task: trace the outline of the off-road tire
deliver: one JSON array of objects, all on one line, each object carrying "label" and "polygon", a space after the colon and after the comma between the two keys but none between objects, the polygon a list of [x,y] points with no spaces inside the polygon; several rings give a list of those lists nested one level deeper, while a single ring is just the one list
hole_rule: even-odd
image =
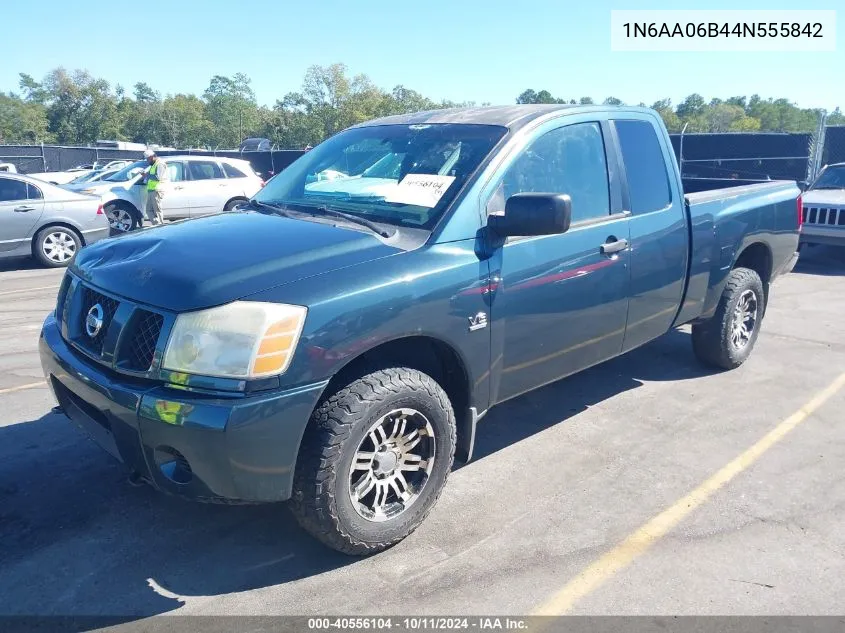
[{"label": "off-road tire", "polygon": [[[754,270],[740,267],[733,269],[730,273],[715,313],[708,321],[692,325],[692,342],[694,353],[700,361],[709,366],[724,369],[735,369],[745,362],[752,352],[761,328],[767,300],[764,285],[758,274]],[[735,308],[741,297],[748,290],[753,291],[757,298],[756,318],[750,340],[740,350],[731,343],[732,321]]]},{"label": "off-road tire", "polygon": [[[296,466],[290,507],[299,524],[314,537],[335,550],[352,555],[373,554],[393,546],[413,532],[424,520],[435,504],[444,487],[453,462],[456,442],[456,424],[453,409],[445,392],[433,378],[417,370],[399,367],[375,371],[353,381],[346,386],[324,397],[313,413],[302,441]],[[432,426],[437,447],[432,472],[418,499],[398,516],[383,522],[367,521],[356,512],[349,492],[348,469],[360,442],[369,427],[381,416],[398,407],[413,407],[427,417]]]}]

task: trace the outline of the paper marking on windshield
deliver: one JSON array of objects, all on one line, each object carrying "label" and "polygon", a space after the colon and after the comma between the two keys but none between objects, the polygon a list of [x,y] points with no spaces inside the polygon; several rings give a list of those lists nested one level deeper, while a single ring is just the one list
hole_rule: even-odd
[{"label": "paper marking on windshield", "polygon": [[451,176],[425,174],[408,174],[385,198],[386,202],[414,205],[430,208],[434,208],[456,178]]}]

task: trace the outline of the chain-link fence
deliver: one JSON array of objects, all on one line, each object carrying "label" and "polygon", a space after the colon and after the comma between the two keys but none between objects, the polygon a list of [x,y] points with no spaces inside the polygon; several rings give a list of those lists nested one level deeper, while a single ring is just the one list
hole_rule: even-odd
[{"label": "chain-link fence", "polygon": [[820,153],[821,158],[820,162],[820,166],[829,165],[829,164],[845,162],[845,126],[827,126],[824,131],[824,140],[823,147]]},{"label": "chain-link fence", "polygon": [[[102,166],[110,161],[123,159],[134,160],[142,159],[142,151],[89,147],[78,147],[43,145],[0,145],[0,163],[13,163],[20,174],[64,171],[80,166],[98,164]],[[266,178],[271,177],[286,168],[297,158],[303,154],[303,150],[242,151],[236,150],[214,151],[186,150],[162,150],[158,152],[161,156],[183,155],[216,156],[244,159],[250,162],[254,170]]]},{"label": "chain-link fence", "polygon": [[143,154],[139,151],[92,147],[80,147],[45,145],[0,145],[0,162],[13,163],[19,173],[35,173],[65,171],[79,166],[96,164],[103,165],[111,161],[124,159],[139,160]]}]

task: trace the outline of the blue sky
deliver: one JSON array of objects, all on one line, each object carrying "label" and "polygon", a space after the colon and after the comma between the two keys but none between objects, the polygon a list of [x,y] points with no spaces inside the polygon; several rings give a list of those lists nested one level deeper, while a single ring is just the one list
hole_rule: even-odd
[{"label": "blue sky", "polygon": [[437,100],[511,103],[524,88],[544,89],[565,98],[617,96],[627,103],[647,102],[667,97],[675,103],[694,91],[708,98],[758,94],[764,97],[786,97],[803,107],[845,108],[845,11],[838,14],[836,53],[636,53],[610,52],[610,9],[836,9],[838,2],[764,0],[692,2],[645,2],[553,0],[425,0],[413,2],[375,0],[302,2],[275,0],[154,0],[150,2],[31,0],[27,2],[5,2],[0,16],[0,90],[16,90],[19,71],[40,78],[53,67],[82,68],[127,88],[142,80],[164,93],[203,92],[213,74],[248,73],[260,103],[269,105],[289,91],[298,90],[308,65],[345,62],[352,73],[366,73],[383,89],[402,84]]}]

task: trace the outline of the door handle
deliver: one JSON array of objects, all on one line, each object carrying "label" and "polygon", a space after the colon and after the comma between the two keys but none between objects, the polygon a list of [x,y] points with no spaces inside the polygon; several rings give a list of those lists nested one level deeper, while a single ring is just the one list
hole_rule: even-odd
[{"label": "door handle", "polygon": [[183,188],[183,186],[178,186],[174,187],[174,190],[182,190]]},{"label": "door handle", "polygon": [[14,209],[15,212],[24,212],[35,211],[34,207],[26,206],[20,206],[15,208]]},{"label": "door handle", "polygon": [[607,242],[601,245],[601,250],[602,254],[607,255],[615,254],[628,248],[628,241],[624,239],[620,239]]}]

